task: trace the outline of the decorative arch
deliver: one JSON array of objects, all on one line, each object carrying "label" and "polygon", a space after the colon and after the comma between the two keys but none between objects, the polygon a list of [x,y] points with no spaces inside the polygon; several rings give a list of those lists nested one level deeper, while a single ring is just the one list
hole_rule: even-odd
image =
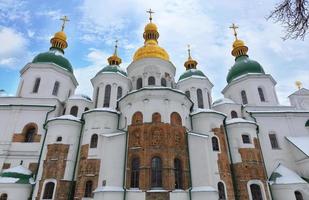
[{"label": "decorative arch", "polygon": [[38,127],[37,124],[33,123],[29,123],[23,128],[22,135],[24,135],[24,141],[22,141],[28,143],[32,142],[35,142],[35,136],[36,136],[38,131]]},{"label": "decorative arch", "polygon": [[225,187],[224,183],[220,181],[221,182],[218,182],[217,186],[218,188],[219,200],[226,200],[226,194]]},{"label": "decorative arch", "polygon": [[55,190],[57,182],[55,179],[47,179],[49,180],[45,180],[43,191],[43,194],[42,199],[53,199],[55,195]]},{"label": "decorative arch", "polygon": [[266,196],[263,184],[260,180],[249,180],[247,184],[247,188],[249,195],[249,199],[252,200],[265,200],[266,198]]},{"label": "decorative arch", "polygon": [[142,113],[138,111],[139,112],[135,112],[132,117],[132,123],[131,121],[132,125],[141,124],[143,123],[143,114]]},{"label": "decorative arch", "polygon": [[238,118],[238,115],[236,111],[234,110],[232,110],[231,113],[231,118]]},{"label": "decorative arch", "polygon": [[71,107],[70,112],[70,114],[76,117],[77,117],[78,113],[78,106],[74,105],[76,106]]},{"label": "decorative arch", "polygon": [[155,85],[155,77],[151,76],[148,78],[148,85]]},{"label": "decorative arch", "polygon": [[171,120],[171,125],[177,125],[182,126],[182,119],[180,115],[176,112],[172,112],[174,113],[171,113],[171,118],[170,116]]},{"label": "decorative arch", "polygon": [[157,113],[153,113],[152,116],[152,121],[153,123],[157,123],[161,122],[161,117],[160,113],[156,112]]},{"label": "decorative arch", "polygon": [[91,180],[88,180],[85,184],[84,197],[92,197],[93,183]]},{"label": "decorative arch", "polygon": [[90,146],[90,148],[97,148],[98,140],[98,135],[97,134],[93,134],[91,137]]}]

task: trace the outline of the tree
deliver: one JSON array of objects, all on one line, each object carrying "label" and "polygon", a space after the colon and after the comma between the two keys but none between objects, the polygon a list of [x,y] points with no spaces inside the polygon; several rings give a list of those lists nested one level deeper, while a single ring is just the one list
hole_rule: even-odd
[{"label": "tree", "polygon": [[281,23],[285,29],[286,35],[282,38],[285,39],[297,39],[299,38],[303,40],[305,37],[309,27],[309,0],[283,0],[281,3],[277,4],[273,11],[272,10],[271,14],[266,18],[274,20],[277,23]]}]

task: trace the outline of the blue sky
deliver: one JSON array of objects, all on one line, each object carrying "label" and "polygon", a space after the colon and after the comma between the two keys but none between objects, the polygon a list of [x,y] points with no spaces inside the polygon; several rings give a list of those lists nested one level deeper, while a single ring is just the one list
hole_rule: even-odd
[{"label": "blue sky", "polygon": [[0,0],[0,89],[5,89],[8,94],[15,94],[19,78],[19,70],[32,60],[35,55],[41,52],[47,51],[50,46],[49,40],[54,33],[60,30],[61,22],[59,18],[64,15],[69,16],[70,20],[65,29],[69,45],[64,54],[70,61],[74,68],[74,73],[80,83],[76,92],[92,95],[90,80],[99,70],[107,64],[106,58],[112,53],[115,39],[119,39],[119,55],[123,59],[122,68],[126,68],[131,61],[135,50],[143,44],[142,32],[145,25],[149,20],[145,10],[152,8],[155,12],[153,20],[158,26],[160,34],[159,45],[165,48],[177,69],[176,81],[184,69],[183,64],[187,57],[186,45],[191,43],[192,55],[199,63],[198,68],[202,70],[214,84],[212,95],[214,100],[221,97],[221,91],[226,85],[226,76],[230,67],[234,63],[234,59],[230,52],[233,39],[232,31],[228,28],[233,22],[239,25],[238,35],[240,39],[244,40],[249,49],[249,57],[260,62],[266,72],[272,75],[277,82],[277,91],[281,104],[287,104],[287,96],[296,90],[294,83],[297,79],[302,81],[304,87],[309,87],[308,66],[309,44],[307,37],[304,41],[296,40],[290,40],[284,41],[280,38],[285,35],[281,26],[265,19],[278,1],[262,0],[251,1],[243,0],[185,0],[73,0],[69,1],[57,0],[50,1],[28,0]]}]

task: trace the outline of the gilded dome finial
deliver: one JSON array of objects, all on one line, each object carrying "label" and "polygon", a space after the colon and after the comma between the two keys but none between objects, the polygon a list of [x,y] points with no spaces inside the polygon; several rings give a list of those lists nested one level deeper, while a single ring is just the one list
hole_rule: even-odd
[{"label": "gilded dome finial", "polygon": [[229,28],[233,29],[234,34],[235,38],[235,40],[233,44],[233,49],[231,53],[232,53],[232,55],[236,57],[236,58],[240,56],[244,56],[245,55],[246,57],[248,50],[248,48],[242,40],[238,39],[238,35],[236,31],[239,27],[237,26],[233,23],[232,24]]},{"label": "gilded dome finial", "polygon": [[120,65],[122,61],[121,58],[119,58],[117,54],[118,46],[118,40],[115,40],[115,45],[114,54],[107,59],[110,66],[111,65]]},{"label": "gilded dome finial", "polygon": [[233,26],[228,27],[232,29],[233,29],[235,38],[235,40],[238,40],[237,36],[237,32],[235,31],[240,27],[236,26],[233,22],[232,25]]},{"label": "gilded dome finial", "polygon": [[196,69],[197,64],[198,64],[196,60],[193,60],[191,56],[191,52],[190,45],[188,45],[188,60],[184,63],[185,69],[186,67],[186,70],[192,69]]},{"label": "gilded dome finial", "polygon": [[59,19],[63,21],[63,23],[61,29],[61,31],[64,31],[65,26],[66,22],[70,21],[67,16],[65,16]]},{"label": "gilded dome finial", "polygon": [[302,87],[302,82],[298,80],[299,81],[295,81],[295,84],[299,91]]},{"label": "gilded dome finial", "polygon": [[66,41],[67,39],[67,37],[64,31],[65,25],[69,20],[67,16],[65,16],[59,19],[63,21],[63,23],[61,27],[61,31],[57,32],[54,36],[50,41],[50,43],[53,45],[49,48],[52,49],[56,49],[64,53],[64,49],[67,48],[68,45]]},{"label": "gilded dome finial", "polygon": [[192,59],[191,55],[191,51],[189,43],[187,46],[188,48],[188,59]]},{"label": "gilded dome finial", "polygon": [[149,19],[151,23],[152,21],[152,14],[155,12],[151,10],[151,8],[147,11],[145,12],[149,13]]}]

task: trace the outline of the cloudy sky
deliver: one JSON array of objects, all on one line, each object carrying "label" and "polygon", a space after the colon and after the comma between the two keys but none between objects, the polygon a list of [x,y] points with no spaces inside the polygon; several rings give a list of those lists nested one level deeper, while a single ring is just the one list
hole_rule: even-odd
[{"label": "cloudy sky", "polygon": [[213,100],[222,97],[221,92],[226,85],[226,76],[230,67],[235,62],[230,52],[233,39],[232,31],[228,28],[233,22],[239,25],[238,37],[245,41],[249,49],[250,58],[258,61],[263,65],[265,71],[273,76],[277,82],[277,91],[281,104],[288,104],[287,96],[296,90],[294,81],[298,80],[302,81],[304,87],[309,87],[309,63],[308,59],[309,51],[309,40],[299,41],[291,40],[283,41],[284,32],[281,26],[265,19],[272,9],[281,0],[258,0],[254,1],[242,0],[155,0],[65,0],[42,1],[38,0],[0,0],[0,89],[5,89],[8,94],[15,94],[19,78],[19,70],[32,60],[36,54],[47,51],[50,46],[49,41],[52,35],[60,29],[61,24],[60,17],[66,15],[71,19],[65,30],[67,34],[69,47],[65,51],[65,55],[70,61],[74,68],[74,73],[80,83],[76,93],[84,93],[91,96],[92,90],[90,79],[103,67],[107,64],[106,58],[113,52],[114,40],[119,39],[119,55],[123,59],[122,68],[126,68],[131,61],[135,50],[143,44],[142,32],[145,25],[148,21],[146,10],[152,8],[155,12],[153,20],[158,26],[160,34],[159,44],[166,49],[177,70],[176,81],[184,69],[183,64],[187,57],[186,44],[191,44],[193,57],[199,62],[198,68],[202,70],[214,84],[213,93]]}]

